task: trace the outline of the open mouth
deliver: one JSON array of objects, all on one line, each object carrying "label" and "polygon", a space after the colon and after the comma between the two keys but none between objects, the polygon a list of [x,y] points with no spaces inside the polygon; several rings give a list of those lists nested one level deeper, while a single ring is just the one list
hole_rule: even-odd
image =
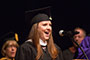
[{"label": "open mouth", "polygon": [[45,32],[45,34],[49,34],[49,32]]}]

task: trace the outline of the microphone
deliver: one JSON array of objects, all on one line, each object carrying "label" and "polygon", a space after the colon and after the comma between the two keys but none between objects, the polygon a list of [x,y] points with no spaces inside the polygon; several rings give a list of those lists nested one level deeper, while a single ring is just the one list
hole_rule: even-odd
[{"label": "microphone", "polygon": [[59,33],[60,36],[74,36],[75,34],[79,34],[79,32],[77,31],[68,31],[60,30]]}]

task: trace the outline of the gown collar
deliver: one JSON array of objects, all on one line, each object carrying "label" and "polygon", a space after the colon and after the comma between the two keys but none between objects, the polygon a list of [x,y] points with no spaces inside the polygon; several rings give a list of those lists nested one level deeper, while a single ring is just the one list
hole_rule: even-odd
[{"label": "gown collar", "polygon": [[40,45],[43,46],[47,46],[47,41],[43,42],[44,41],[40,39],[39,42],[40,40]]}]

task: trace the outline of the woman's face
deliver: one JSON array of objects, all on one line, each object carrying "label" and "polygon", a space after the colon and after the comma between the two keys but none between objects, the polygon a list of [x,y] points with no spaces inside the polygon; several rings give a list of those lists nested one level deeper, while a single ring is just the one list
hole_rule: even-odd
[{"label": "woman's face", "polygon": [[44,41],[48,40],[52,31],[52,29],[51,25],[52,25],[51,21],[41,21],[40,23],[39,21],[38,28],[40,40],[41,39]]},{"label": "woman's face", "polygon": [[13,46],[13,42],[15,41],[10,41],[6,49],[6,56],[11,58],[15,57],[16,52],[17,48],[14,44]]}]

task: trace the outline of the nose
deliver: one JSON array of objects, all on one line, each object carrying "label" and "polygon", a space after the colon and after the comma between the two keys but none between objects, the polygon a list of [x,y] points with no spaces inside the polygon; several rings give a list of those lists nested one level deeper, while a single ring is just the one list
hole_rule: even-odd
[{"label": "nose", "polygon": [[52,28],[52,27],[48,25],[47,28],[47,30],[51,30]]},{"label": "nose", "polygon": [[12,51],[14,51],[16,47],[13,46],[12,49]]},{"label": "nose", "polygon": [[76,36],[75,41],[78,41],[78,37],[77,38]]}]

